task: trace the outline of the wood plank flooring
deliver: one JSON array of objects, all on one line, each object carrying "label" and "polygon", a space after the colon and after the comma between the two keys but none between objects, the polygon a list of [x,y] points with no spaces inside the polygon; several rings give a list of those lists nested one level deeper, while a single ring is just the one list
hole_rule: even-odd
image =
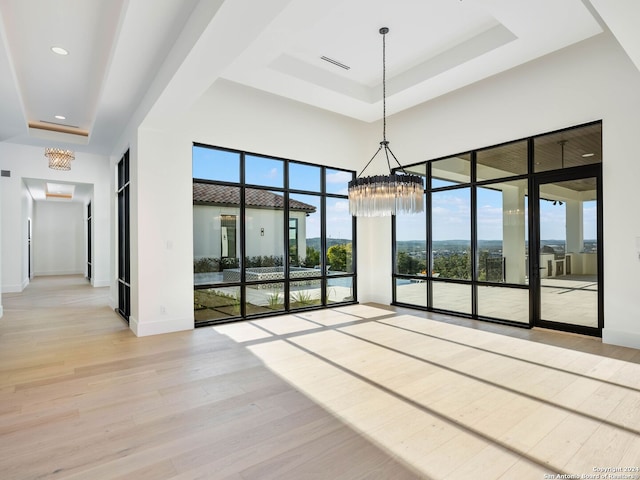
[{"label": "wood plank flooring", "polygon": [[[4,317],[0,321],[0,479],[262,479],[540,479],[559,474],[584,476],[599,468],[640,467],[640,350],[603,345],[598,339],[541,330],[527,330],[376,305],[359,305],[296,314],[138,339],[107,305],[107,290],[91,288],[81,277],[37,277],[22,294],[3,294]],[[640,471],[628,473],[640,480]]]}]

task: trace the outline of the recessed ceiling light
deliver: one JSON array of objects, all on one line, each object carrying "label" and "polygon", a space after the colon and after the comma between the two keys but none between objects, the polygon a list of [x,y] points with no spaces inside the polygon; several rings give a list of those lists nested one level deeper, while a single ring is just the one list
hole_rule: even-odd
[{"label": "recessed ceiling light", "polygon": [[594,153],[586,153],[581,156],[584,158],[591,157],[595,155]]},{"label": "recessed ceiling light", "polygon": [[55,46],[50,49],[55,53],[59,55],[68,55],[69,52],[65,49],[61,47]]},{"label": "recessed ceiling light", "polygon": [[55,118],[61,120],[65,120],[66,118],[65,116],[61,115],[55,115]]}]

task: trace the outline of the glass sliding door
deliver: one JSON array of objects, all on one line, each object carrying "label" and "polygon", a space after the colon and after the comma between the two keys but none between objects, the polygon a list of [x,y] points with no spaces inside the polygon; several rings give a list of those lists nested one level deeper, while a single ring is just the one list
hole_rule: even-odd
[{"label": "glass sliding door", "polygon": [[598,177],[569,176],[561,174],[536,182],[538,214],[536,218],[537,236],[537,256],[535,260],[536,282],[534,286],[539,296],[535,325],[592,334],[597,333],[602,326],[600,307],[600,263]]},{"label": "glass sliding door", "polygon": [[399,216],[392,221],[393,249],[393,304],[431,311],[442,311],[478,319],[530,328],[538,326],[591,335],[600,336],[604,325],[602,283],[602,122],[590,123],[406,166],[405,171],[425,176],[425,214],[421,218]]}]

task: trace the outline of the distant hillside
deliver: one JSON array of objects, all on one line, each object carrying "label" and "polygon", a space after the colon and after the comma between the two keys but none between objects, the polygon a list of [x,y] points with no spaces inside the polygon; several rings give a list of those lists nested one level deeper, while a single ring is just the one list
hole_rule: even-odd
[{"label": "distant hillside", "polygon": [[[470,242],[469,240],[442,240],[433,242],[434,251],[440,250],[459,251],[467,249]],[[425,242],[422,240],[406,240],[397,242],[397,248],[398,252],[419,252],[425,250]],[[502,240],[479,240],[479,249],[492,251],[501,250],[503,244]],[[352,243],[350,239],[345,239],[327,238],[328,247],[338,244]],[[564,248],[565,240],[551,240],[541,240],[541,246],[548,245],[560,246]],[[307,239],[307,245],[319,251],[320,249],[320,238],[316,237]],[[584,239],[585,251],[595,250],[596,241]],[[529,242],[525,242],[525,246]]]},{"label": "distant hillside", "polygon": [[[306,243],[308,247],[311,247],[319,251],[321,250],[320,237],[310,238],[306,239]],[[345,239],[327,238],[327,248],[334,245],[351,243],[352,241],[349,239]]]}]

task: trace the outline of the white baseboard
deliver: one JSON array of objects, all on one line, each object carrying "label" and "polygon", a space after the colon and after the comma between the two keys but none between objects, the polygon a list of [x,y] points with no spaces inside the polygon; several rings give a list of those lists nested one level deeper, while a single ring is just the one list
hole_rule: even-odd
[{"label": "white baseboard", "polygon": [[98,280],[92,279],[91,282],[93,287],[97,288],[108,287],[111,285],[110,281],[108,280]]},{"label": "white baseboard", "polygon": [[24,289],[25,288],[21,285],[23,284],[16,284],[12,285],[3,285],[2,288],[2,293],[21,293]]},{"label": "white baseboard", "polygon": [[638,349],[640,349],[640,334],[632,332],[623,331],[615,330],[604,328],[602,331],[602,339],[603,343],[627,347]]},{"label": "white baseboard", "polygon": [[81,271],[77,271],[73,270],[75,271],[47,271],[41,272],[43,271],[35,272],[32,274],[35,276],[59,276],[76,275],[80,275],[85,276],[85,272]]},{"label": "white baseboard", "polygon": [[172,319],[168,319],[140,322],[131,315],[129,319],[130,328],[136,336],[140,337],[188,330],[192,330],[194,327],[194,318]]}]

